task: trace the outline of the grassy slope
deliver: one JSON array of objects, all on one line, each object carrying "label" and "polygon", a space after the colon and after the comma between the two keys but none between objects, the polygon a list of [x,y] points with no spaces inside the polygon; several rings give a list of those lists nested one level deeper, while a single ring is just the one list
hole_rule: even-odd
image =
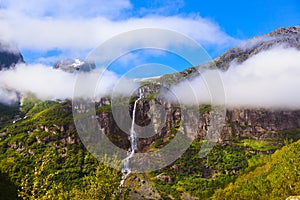
[{"label": "grassy slope", "polygon": [[[16,195],[16,187],[20,190],[20,186],[26,183],[28,188],[33,189],[34,181],[42,182],[49,191],[59,185],[60,190],[63,190],[67,196],[71,194],[67,192],[75,188],[84,188],[87,179],[95,177],[96,170],[100,163],[86,150],[79,140],[74,127],[73,122],[71,104],[70,100],[62,103],[46,102],[36,102],[26,107],[26,113],[29,117],[14,124],[10,123],[5,125],[0,131],[6,134],[0,138],[0,176],[6,176],[6,179],[1,179],[0,185],[12,185],[1,192],[10,199],[15,199]],[[120,175],[106,168],[109,174],[114,174],[119,184]],[[42,170],[40,177],[35,177],[36,170]],[[107,182],[113,183],[108,176],[108,180],[101,180],[104,184]],[[72,142],[67,142],[66,138],[71,138]],[[60,127],[65,127],[64,131],[60,131]],[[49,179],[47,183],[40,180]],[[45,194],[41,193],[39,197]],[[81,192],[75,191],[79,194]]]},{"label": "grassy slope", "polygon": [[284,199],[290,196],[296,195],[300,195],[300,141],[296,142],[285,146],[282,149],[278,150],[272,155],[260,160],[255,166],[253,166],[244,172],[235,182],[230,184],[224,189],[218,189],[212,199],[278,199]]}]

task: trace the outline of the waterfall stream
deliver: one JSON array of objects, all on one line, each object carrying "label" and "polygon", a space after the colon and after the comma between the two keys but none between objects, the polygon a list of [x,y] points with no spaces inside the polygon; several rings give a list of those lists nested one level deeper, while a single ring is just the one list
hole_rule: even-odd
[{"label": "waterfall stream", "polygon": [[123,186],[124,183],[129,174],[131,173],[130,160],[134,155],[134,154],[137,150],[137,135],[134,128],[135,124],[136,109],[138,101],[143,98],[143,92],[141,88],[139,90],[139,98],[134,102],[134,106],[132,116],[132,121],[131,126],[129,139],[130,143],[130,147],[127,153],[127,157],[121,162],[123,162],[122,171],[123,174],[120,186]]}]

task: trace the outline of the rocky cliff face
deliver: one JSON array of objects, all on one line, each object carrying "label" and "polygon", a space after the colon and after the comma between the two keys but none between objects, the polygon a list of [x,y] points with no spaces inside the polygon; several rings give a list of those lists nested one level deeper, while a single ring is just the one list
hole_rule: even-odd
[{"label": "rocky cliff face", "polygon": [[24,63],[24,61],[23,57],[17,48],[16,48],[9,44],[0,41],[0,70],[7,68],[13,67],[18,63]]},{"label": "rocky cliff face", "polygon": [[[283,131],[300,128],[300,110],[292,111],[258,109],[237,108],[233,109],[227,110],[224,124],[221,135],[217,139],[220,144],[225,144],[229,142],[246,139],[255,140],[271,140],[275,142],[282,142],[279,138],[299,138],[299,134],[292,132],[284,133]],[[179,129],[182,113],[180,108],[167,102],[162,99],[156,99],[148,100],[144,99],[138,103],[136,124],[142,127],[149,124],[151,120],[155,120],[152,124],[153,136],[146,138],[140,138],[138,142],[138,149],[142,152],[151,149],[153,145],[158,147],[162,146],[171,140]],[[129,145],[128,136],[125,132],[120,129],[114,120],[112,113],[109,111],[99,112],[99,120],[103,131],[115,144],[124,149],[128,149]],[[211,113],[208,109],[198,115],[198,119],[191,119],[198,122],[197,133],[197,139],[204,139],[210,126]],[[165,110],[165,118],[161,116],[157,116],[151,119],[150,118],[151,113],[156,112],[161,112],[160,108]],[[106,100],[106,105],[110,104],[109,100]],[[131,104],[128,111],[132,112]],[[162,107],[156,107],[157,104],[162,105]],[[161,119],[166,119],[162,122],[160,122]],[[155,123],[155,121],[159,121],[159,123]],[[138,127],[136,132],[139,132]]]},{"label": "rocky cliff face", "polygon": [[[254,140],[270,140],[274,142],[282,142],[281,138],[289,138],[296,139],[300,136],[292,131],[285,131],[300,128],[300,110],[269,110],[258,108],[234,108],[227,110],[224,124],[221,135],[217,139],[219,143],[224,144],[231,141],[247,139]],[[138,102],[136,117],[136,124],[142,127],[152,123],[153,135],[147,138],[140,138],[138,144],[139,151],[143,152],[153,149],[153,146],[159,147],[169,142],[174,136],[180,126],[180,122],[184,115],[178,105],[171,104],[165,98],[156,97],[162,86],[162,82],[167,79],[171,84],[174,79],[179,80],[178,75],[182,79],[189,75],[189,78],[194,77],[190,75],[195,73],[197,68],[192,68],[184,71],[179,74],[168,75],[143,86],[145,93],[145,98]],[[262,51],[278,45],[300,49],[300,27],[295,27],[281,28],[263,36],[255,38],[238,47],[231,49],[227,52],[215,60],[215,66],[224,70],[228,69],[231,62],[242,62],[254,55]],[[110,137],[116,144],[125,149],[129,148],[128,135],[117,126],[110,110],[99,113],[99,120],[104,133]],[[199,119],[189,119],[198,123],[197,134],[197,139],[203,139],[210,127],[210,120],[211,114],[208,106],[203,110],[199,109],[200,115],[193,117]],[[101,100],[99,106],[110,106],[110,99]],[[161,113],[163,109],[165,116],[159,115],[150,117],[152,113]],[[128,107],[130,113],[132,113],[133,107],[133,101]],[[159,118],[166,120],[161,122]]]},{"label": "rocky cliff face", "polygon": [[241,139],[246,138],[258,140],[268,138],[276,137],[280,136],[282,130],[287,130],[296,128],[300,128],[300,111],[276,111],[261,109],[234,109],[230,110],[227,110],[226,117],[226,123],[223,129],[221,137],[221,141],[231,140],[232,138]]}]

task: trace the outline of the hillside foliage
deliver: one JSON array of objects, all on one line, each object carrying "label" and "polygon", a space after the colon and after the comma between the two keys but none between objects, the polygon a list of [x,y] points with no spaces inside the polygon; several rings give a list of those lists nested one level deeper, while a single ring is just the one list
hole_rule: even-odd
[{"label": "hillside foliage", "polygon": [[[85,149],[76,132],[72,116],[71,101],[58,102],[50,101],[41,101],[34,98],[24,100],[21,111],[11,107],[7,110],[7,120],[1,123],[0,152],[0,199],[118,199],[119,186],[122,175],[120,171],[110,168],[97,160]],[[248,139],[243,139],[225,144],[217,144],[205,158],[199,158],[199,152],[204,141],[200,140],[194,141],[185,154],[171,165],[162,169],[147,174],[158,192],[162,199],[183,199],[187,194],[197,199],[282,199],[292,196],[299,195],[300,187],[299,171],[300,163],[300,141],[295,142],[299,137],[298,129],[283,130],[281,135],[286,135],[288,139],[278,145],[270,144],[266,141],[256,141]],[[103,108],[96,108],[101,112],[108,112],[112,108],[108,106]],[[198,108],[203,112],[207,112],[211,109],[207,106]],[[267,150],[276,151],[273,155],[265,154]],[[13,124],[14,116],[17,116],[18,120]],[[159,178],[163,175],[168,181]],[[159,147],[164,146],[163,142]],[[156,141],[153,145],[158,145]],[[121,162],[116,160],[112,162]],[[5,110],[5,106],[1,107]]]}]

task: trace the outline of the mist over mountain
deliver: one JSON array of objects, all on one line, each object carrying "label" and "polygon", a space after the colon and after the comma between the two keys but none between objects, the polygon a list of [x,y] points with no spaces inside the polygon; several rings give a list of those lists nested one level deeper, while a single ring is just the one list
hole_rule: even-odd
[{"label": "mist over mountain", "polygon": [[[199,100],[195,104],[211,103],[211,92],[222,90],[224,91],[225,98],[224,102],[227,107],[257,107],[283,109],[300,109],[300,96],[297,95],[300,84],[299,76],[300,72],[300,26],[295,27],[281,28],[263,36],[259,36],[244,42],[241,46],[236,47],[229,50],[212,62],[181,72],[181,77],[190,77],[171,86],[171,91],[173,91],[181,101],[187,104],[193,103],[191,97],[195,97]],[[218,85],[211,88],[207,85],[210,81],[215,82],[217,76],[221,79]],[[197,70],[202,70],[203,72],[199,74]],[[176,79],[176,74],[174,74],[174,79]]]},{"label": "mist over mountain", "polygon": [[[86,79],[84,83],[86,87],[95,87],[93,97],[98,99],[111,93],[115,84],[118,83],[118,77],[115,73],[97,68],[94,63],[90,62],[82,61],[78,59],[66,59],[58,61],[54,66],[48,66],[41,64],[26,64],[22,62],[15,63],[11,60],[11,65],[0,71],[0,102],[9,105],[19,102],[22,97],[26,97],[28,95],[33,95],[42,100],[60,100],[73,99],[74,91],[78,77]],[[125,88],[129,90],[135,85],[133,80],[123,82]],[[119,94],[125,94],[128,90],[121,90]],[[81,96],[82,97],[86,97],[83,90]],[[6,51],[3,55],[10,54],[10,52]],[[101,81],[97,82],[99,77],[101,77]],[[21,53],[19,58],[22,58]]]},{"label": "mist over mountain", "polygon": [[244,42],[240,46],[232,48],[220,56],[215,60],[215,64],[217,68],[225,70],[229,68],[231,63],[233,62],[237,63],[241,63],[253,56],[263,51],[268,50],[277,46],[281,46],[285,48],[294,48],[300,50],[300,26],[294,26],[292,27],[286,27],[277,29],[265,35],[255,37]]},{"label": "mist over mountain", "polygon": [[[198,99],[198,103],[209,103],[211,100],[210,93],[203,77],[209,77],[209,70],[198,76],[197,69],[217,69],[218,73],[223,82],[219,87],[224,87],[224,91],[226,95],[226,104],[231,107],[237,106],[290,108],[300,108],[299,99],[296,95],[300,82],[296,75],[299,73],[300,26],[281,28],[265,35],[256,37],[246,41],[239,46],[229,50],[217,58],[212,62],[194,68],[188,69],[180,73],[180,78],[175,74],[167,75],[175,80],[177,84],[171,84],[170,86],[182,101],[184,103],[190,104],[190,97],[195,95]],[[15,66],[8,71],[0,72],[0,85],[1,96],[0,101],[8,103],[17,99],[17,93],[24,95],[27,93],[32,93],[41,98],[51,100],[72,98],[76,75],[72,75],[63,72],[81,72],[94,73],[96,68],[95,64],[77,59],[68,59],[57,61],[51,70],[51,66],[35,65],[29,65],[19,64],[24,62],[22,55],[14,46],[1,45],[2,49],[0,55],[5,58],[0,60],[2,68],[8,69],[10,66]],[[106,72],[108,82],[102,82],[98,89],[101,94],[109,94],[113,92],[113,85],[117,82],[118,76],[112,72]],[[166,75],[160,80],[164,83]],[[132,89],[132,83],[127,86]],[[102,74],[101,70],[95,73]],[[189,75],[188,79],[184,78]]]}]

